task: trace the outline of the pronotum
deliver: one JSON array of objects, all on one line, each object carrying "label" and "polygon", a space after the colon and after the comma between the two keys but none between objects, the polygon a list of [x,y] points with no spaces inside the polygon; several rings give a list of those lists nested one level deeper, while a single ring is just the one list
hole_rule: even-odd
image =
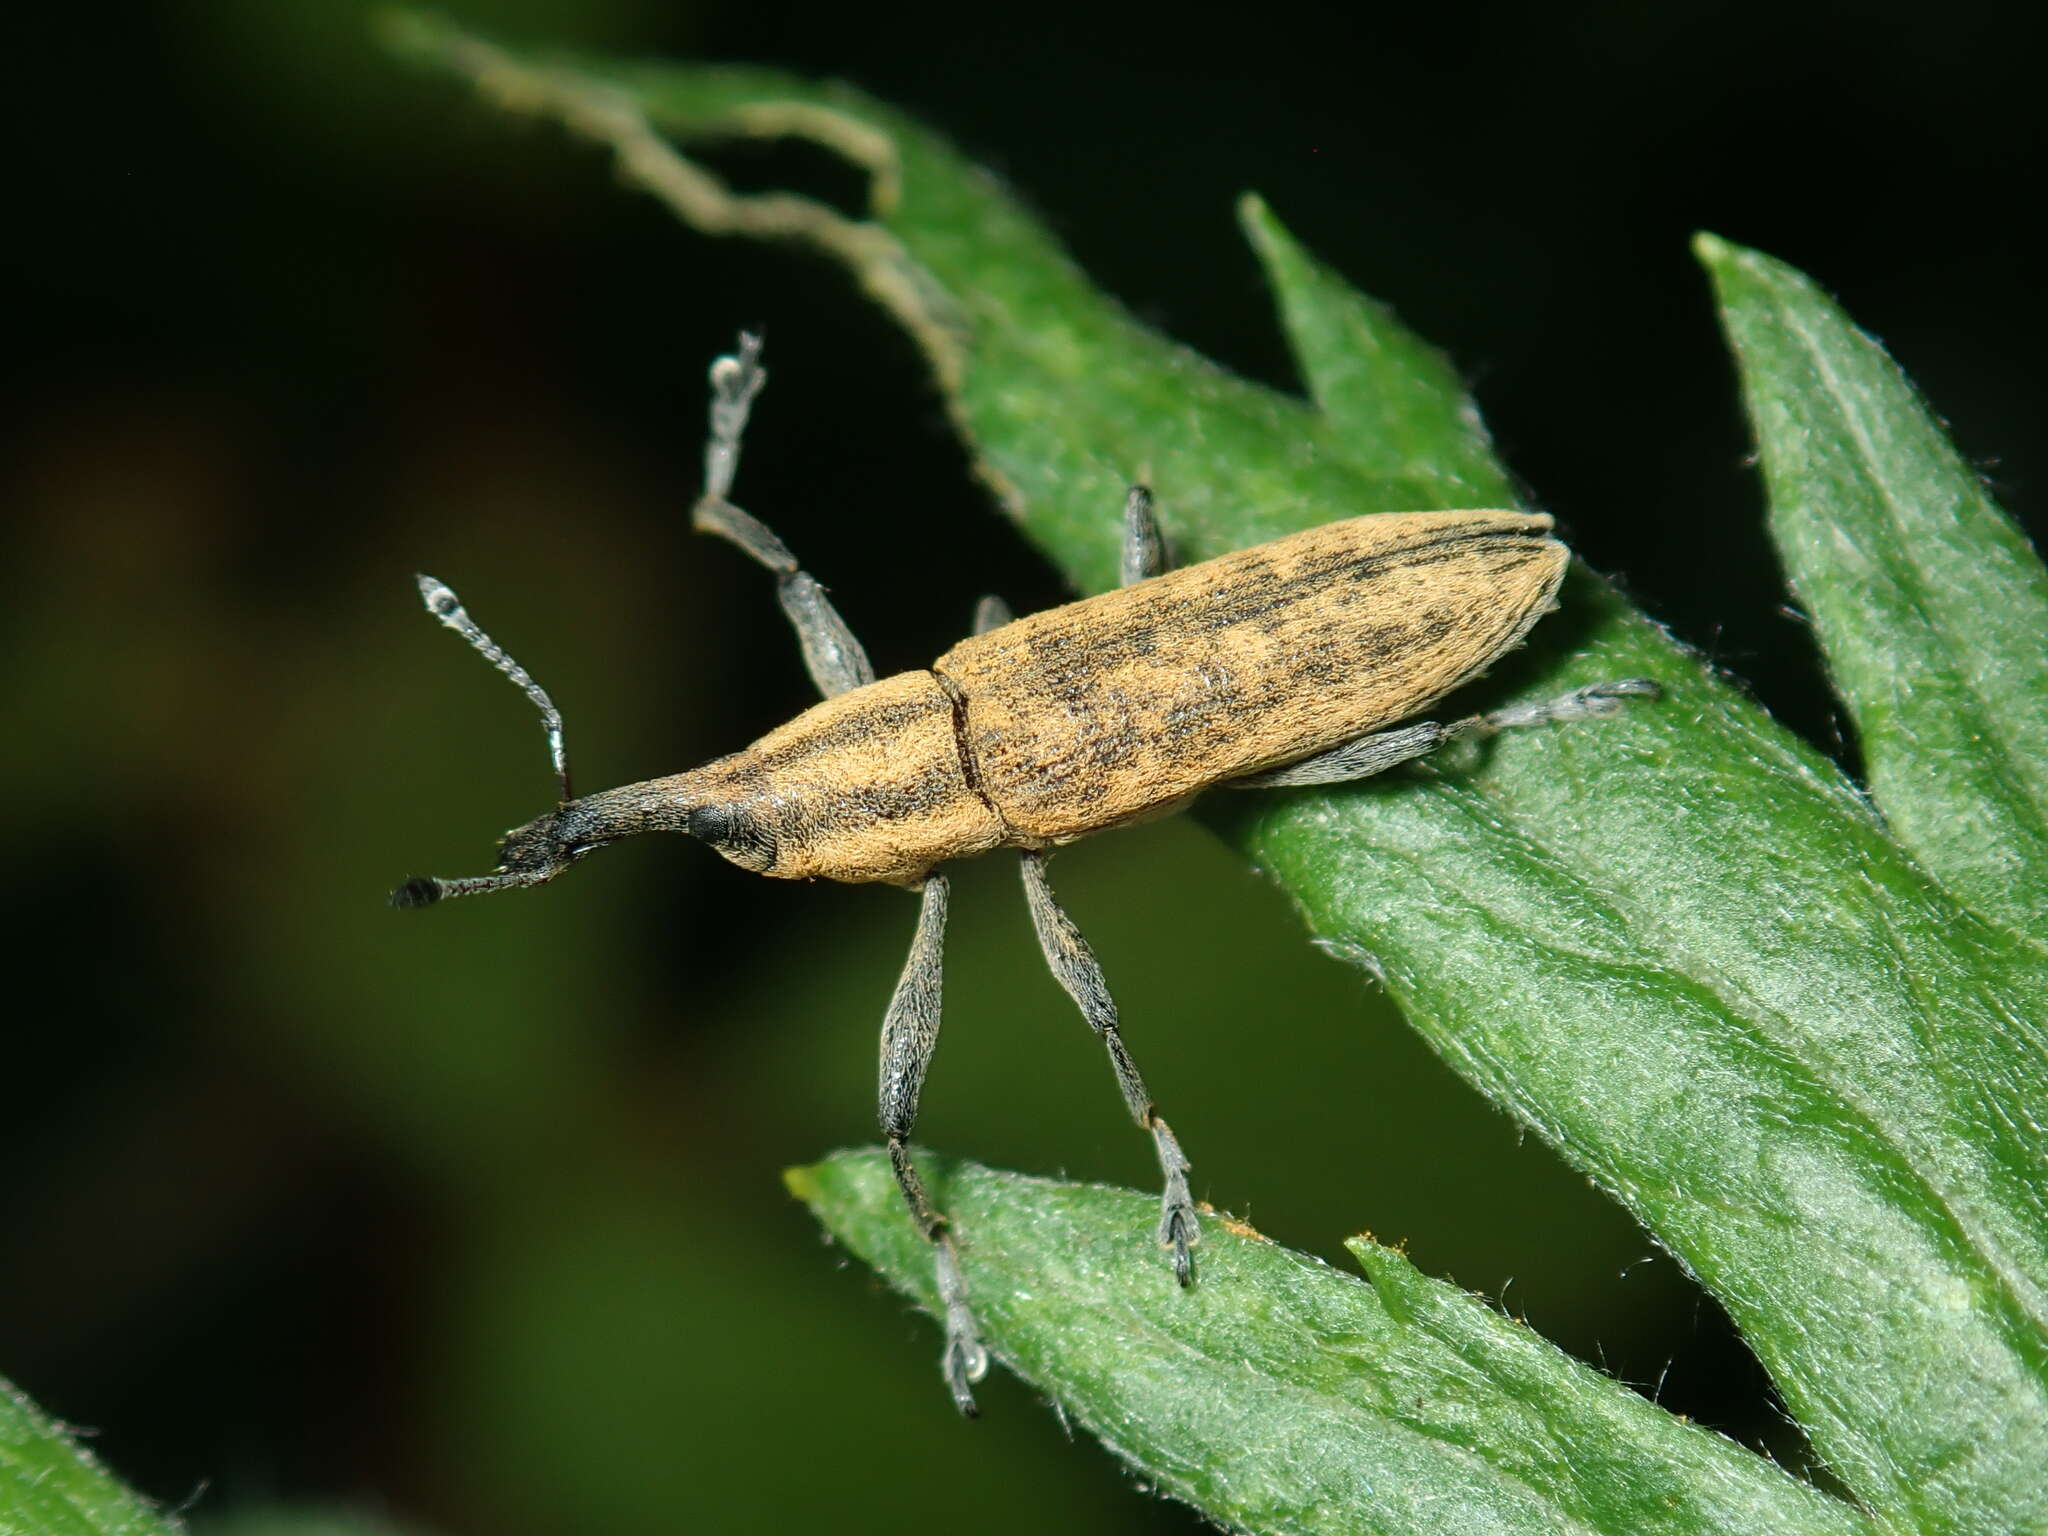
[{"label": "pronotum", "polygon": [[1325,785],[1369,777],[1463,737],[1610,713],[1656,686],[1634,678],[1453,721],[1403,723],[1512,649],[1553,603],[1569,557],[1544,515],[1498,510],[1386,513],[1339,520],[1189,567],[1169,571],[1147,490],[1128,492],[1120,589],[1014,621],[998,599],[983,599],[972,635],[926,668],[877,680],[865,653],[818,584],[767,527],[729,501],[747,415],[766,378],[757,337],[742,335],[737,353],[714,363],[705,484],[693,525],[728,539],[771,571],[822,702],[743,750],[684,773],[572,799],[561,717],[546,692],[472,621],[451,588],[428,576],[417,578],[427,608],[522,688],[542,713],[561,795],[556,808],[505,835],[492,875],[407,881],[390,898],[399,908],[547,882],[596,848],[637,832],[686,832],[744,868],[776,877],[893,883],[922,893],[914,941],[883,1023],[878,1107],[892,1167],[916,1224],[932,1245],[944,1325],[943,1377],[963,1414],[986,1367],[950,1223],[929,1198],[907,1149],[937,1033],[947,882],[938,865],[1004,847],[1018,849],[1029,910],[1049,967],[1106,1046],[1126,1107],[1154,1142],[1164,1182],[1158,1238],[1181,1285],[1192,1285],[1199,1227],[1183,1150],[1152,1102],[1119,1032],[1117,1012],[1096,957],[1053,895],[1044,869],[1049,850],[1087,835],[1176,810],[1206,789]]}]

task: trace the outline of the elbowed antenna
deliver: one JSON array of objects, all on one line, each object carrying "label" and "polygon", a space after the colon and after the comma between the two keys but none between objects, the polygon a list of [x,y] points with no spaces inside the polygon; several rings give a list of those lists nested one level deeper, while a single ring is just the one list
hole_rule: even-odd
[{"label": "elbowed antenna", "polygon": [[424,573],[416,575],[416,583],[426,607],[442,624],[456,632],[524,692],[541,713],[559,789],[559,802],[565,804],[572,798],[562,716],[545,690],[468,615],[455,591],[437,579]]},{"label": "elbowed antenna", "polygon": [[[523,691],[541,713],[559,790],[559,807],[566,807],[572,797],[562,715],[544,689],[469,616],[454,590],[437,579],[424,573],[415,576],[418,589],[428,611],[447,627],[455,631]],[[530,862],[526,868],[504,869],[494,875],[451,879],[424,877],[409,880],[390,895],[391,906],[411,909],[451,898],[541,884],[567,863],[558,852],[554,857]]]},{"label": "elbowed antenna", "polygon": [[391,893],[389,903],[393,908],[408,909],[422,907],[447,899],[537,885],[552,877],[548,875],[510,874],[456,878],[414,877]]}]

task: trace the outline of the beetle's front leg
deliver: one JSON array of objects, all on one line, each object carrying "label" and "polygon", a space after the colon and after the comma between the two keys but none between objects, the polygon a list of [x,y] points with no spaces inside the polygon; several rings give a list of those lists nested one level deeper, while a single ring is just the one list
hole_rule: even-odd
[{"label": "beetle's front leg", "polygon": [[705,488],[692,513],[693,527],[726,538],[778,576],[778,600],[797,635],[807,670],[822,695],[828,698],[874,681],[876,676],[863,647],[834,607],[821,584],[801,568],[791,552],[770,529],[727,499],[737,470],[741,438],[754,400],[768,377],[760,362],[761,338],[743,332],[737,354],[718,358],[712,368],[711,430],[707,441]]},{"label": "beetle's front leg", "polygon": [[914,942],[886,1016],[881,1041],[879,1087],[880,1118],[894,1175],[921,1233],[934,1245],[937,1289],[946,1333],[941,1368],[958,1409],[971,1418],[977,1411],[970,1385],[986,1375],[987,1360],[968,1301],[950,1222],[934,1207],[910,1158],[907,1143],[915,1121],[921,1087],[937,1041],[941,1020],[943,941],[949,882],[935,873],[925,880]]},{"label": "beetle's front leg", "polygon": [[1022,869],[1028,907],[1048,965],[1107,1048],[1122,1096],[1136,1124],[1152,1134],[1164,1181],[1158,1239],[1161,1246],[1171,1250],[1175,1275],[1182,1286],[1193,1284],[1192,1249],[1199,1241],[1199,1225],[1188,1182],[1189,1165],[1175,1137],[1158,1113],[1121,1038],[1116,1007],[1097,959],[1074,923],[1054,899],[1045,871],[1046,855],[1028,849],[1022,853]]}]

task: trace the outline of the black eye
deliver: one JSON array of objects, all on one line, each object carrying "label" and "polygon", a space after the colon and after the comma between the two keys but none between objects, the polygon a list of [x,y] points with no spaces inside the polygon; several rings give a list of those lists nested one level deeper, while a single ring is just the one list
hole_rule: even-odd
[{"label": "black eye", "polygon": [[777,858],[777,843],[772,829],[748,809],[728,804],[711,804],[693,808],[686,817],[685,828],[689,834],[711,845],[729,860],[751,870],[767,871]]},{"label": "black eye", "polygon": [[732,840],[739,829],[742,819],[739,813],[725,805],[711,804],[694,808],[687,814],[686,825],[688,835],[715,844]]}]

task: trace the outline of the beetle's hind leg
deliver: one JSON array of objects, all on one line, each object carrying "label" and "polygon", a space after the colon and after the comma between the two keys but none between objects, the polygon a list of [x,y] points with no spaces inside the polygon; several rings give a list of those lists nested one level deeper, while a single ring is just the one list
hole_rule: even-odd
[{"label": "beetle's hind leg", "polygon": [[712,392],[704,490],[692,512],[693,527],[729,540],[778,576],[778,599],[798,638],[807,671],[823,696],[828,698],[876,680],[868,656],[818,582],[801,568],[791,552],[770,529],[727,499],[737,471],[741,439],[754,399],[766,383],[767,373],[760,363],[761,339],[742,332],[737,354],[718,358],[710,371]]},{"label": "beetle's hind leg", "polygon": [[1656,698],[1661,691],[1653,681],[1637,678],[1585,687],[1550,700],[1519,704],[1445,724],[1431,721],[1365,735],[1298,762],[1231,781],[1229,787],[1245,789],[1335,784],[1370,777],[1439,749],[1452,741],[1534,724],[1568,722],[1617,712],[1627,696]]},{"label": "beetle's hind leg", "polygon": [[907,1144],[916,1117],[920,1092],[938,1037],[941,1019],[943,940],[949,887],[945,876],[933,874],[924,883],[916,935],[884,1022],[880,1055],[879,1092],[880,1119],[894,1176],[920,1231],[933,1246],[945,1339],[941,1368],[958,1410],[972,1418],[977,1410],[970,1386],[986,1374],[987,1360],[968,1301],[950,1222],[933,1205],[910,1157]]},{"label": "beetle's hind leg", "polygon": [[1199,1241],[1199,1225],[1188,1182],[1189,1165],[1175,1137],[1158,1113],[1120,1036],[1117,1011],[1098,961],[1070,917],[1055,901],[1045,870],[1046,854],[1028,849],[1021,854],[1024,885],[1033,923],[1050,969],[1105,1044],[1124,1100],[1137,1125],[1151,1133],[1164,1179],[1158,1241],[1171,1252],[1175,1276],[1183,1287],[1194,1280],[1191,1250]]}]

